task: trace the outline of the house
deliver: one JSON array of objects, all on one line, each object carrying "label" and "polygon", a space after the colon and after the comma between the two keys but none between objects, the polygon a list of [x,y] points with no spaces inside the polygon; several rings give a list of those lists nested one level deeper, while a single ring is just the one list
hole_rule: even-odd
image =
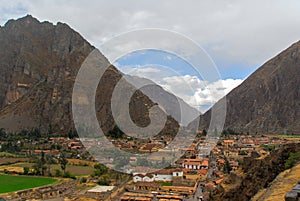
[{"label": "house", "polygon": [[234,140],[223,140],[223,144],[222,142],[223,146],[228,147],[232,147],[234,143]]},{"label": "house", "polygon": [[150,153],[158,151],[158,148],[156,144],[147,144],[143,146],[139,149],[142,153],[143,152]]},{"label": "house", "polygon": [[173,177],[182,177],[183,175],[183,170],[179,169],[175,169],[173,172]]},{"label": "house", "polygon": [[210,181],[210,182],[205,183],[204,185],[207,191],[212,191],[216,186],[215,182]]},{"label": "house", "polygon": [[172,181],[173,173],[173,169],[163,169],[161,170],[160,170],[156,172],[153,173],[155,178],[154,179],[155,181],[170,182]]},{"label": "house", "polygon": [[233,171],[234,169],[234,171],[238,169],[239,165],[240,164],[236,161],[230,161],[230,165],[232,169]]},{"label": "house", "polygon": [[182,163],[182,167],[185,168],[190,169],[197,170],[201,169],[201,160],[199,159],[185,159]]},{"label": "house", "polygon": [[230,150],[224,150],[223,154],[224,154],[225,157],[238,157],[239,153],[238,151]]},{"label": "house", "polygon": [[219,179],[213,182],[217,185],[219,184],[223,181],[223,177],[222,179]]},{"label": "house", "polygon": [[202,170],[198,170],[197,173],[199,176],[199,180],[201,181],[205,181],[207,177],[207,174],[208,170],[206,169],[200,169]]},{"label": "house", "polygon": [[133,164],[137,162],[137,157],[130,157],[130,164]]},{"label": "house", "polygon": [[142,174],[136,174],[135,176],[134,174],[133,180],[135,183],[138,182],[153,182],[154,180],[154,176],[151,174],[144,174],[146,175]]},{"label": "house", "polygon": [[171,182],[173,179],[173,177],[182,177],[183,175],[183,171],[180,169],[164,169],[151,173],[136,173],[138,172],[133,173],[133,180],[135,183],[140,182]]},{"label": "house", "polygon": [[269,152],[264,151],[266,150],[260,149],[262,150],[259,150],[260,155],[265,155]]},{"label": "house", "polygon": [[204,159],[201,164],[201,169],[208,169],[209,165],[209,161],[206,159]]}]

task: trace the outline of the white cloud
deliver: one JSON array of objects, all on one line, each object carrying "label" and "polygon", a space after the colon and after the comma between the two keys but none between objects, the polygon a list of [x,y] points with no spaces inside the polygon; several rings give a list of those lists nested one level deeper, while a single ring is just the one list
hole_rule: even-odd
[{"label": "white cloud", "polygon": [[239,79],[233,79],[219,80],[215,82],[210,83],[201,80],[195,76],[186,75],[182,76],[168,77],[164,78],[162,82],[157,84],[162,85],[165,89],[173,93],[179,97],[192,106],[198,108],[201,112],[205,112],[207,109],[237,86],[242,83],[243,80]]},{"label": "white cloud", "polygon": [[158,68],[148,67],[141,68],[137,67],[133,68],[127,67],[123,67],[123,72],[129,74],[138,76],[142,76],[146,74],[153,73],[158,73],[161,71]]},{"label": "white cloud", "polygon": [[244,81],[240,79],[227,79],[225,80],[219,80],[215,82],[211,83],[210,83],[204,88],[199,88],[194,95],[192,101],[196,104],[202,106],[208,106],[216,102],[231,91],[233,89],[239,85]]},{"label": "white cloud", "polygon": [[6,0],[0,0],[0,25],[4,24],[9,19],[13,18],[17,18],[24,15],[26,12],[27,14],[27,5],[21,0],[8,1]]},{"label": "white cloud", "polygon": [[200,80],[197,76],[187,75],[180,75],[172,76],[171,74],[163,73],[163,70],[156,66],[147,67],[137,66],[132,67],[130,66],[126,66],[121,68],[124,73],[132,75],[149,79],[161,86],[166,90],[183,99],[187,103],[192,106],[198,109],[202,112],[204,112],[216,102],[221,98],[227,94],[233,89],[244,81],[240,79],[232,79],[220,80],[210,83],[206,81]]}]

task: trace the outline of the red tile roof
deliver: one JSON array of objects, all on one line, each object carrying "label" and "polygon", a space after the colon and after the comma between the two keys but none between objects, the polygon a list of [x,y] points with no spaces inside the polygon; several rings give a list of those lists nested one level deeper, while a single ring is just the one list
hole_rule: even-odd
[{"label": "red tile roof", "polygon": [[208,167],[209,165],[209,164],[208,160],[203,160],[201,165],[204,166]]},{"label": "red tile roof", "polygon": [[206,175],[208,171],[207,169],[201,169],[197,171],[197,175],[198,174]]}]

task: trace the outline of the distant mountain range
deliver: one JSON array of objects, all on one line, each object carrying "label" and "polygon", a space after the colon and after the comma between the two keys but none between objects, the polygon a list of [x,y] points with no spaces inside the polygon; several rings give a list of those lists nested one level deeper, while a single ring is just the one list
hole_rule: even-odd
[{"label": "distant mountain range", "polygon": [[[0,30],[0,126],[10,131],[19,131],[23,129],[30,129],[37,128],[44,132],[66,133],[74,130],[72,115],[72,94],[73,86],[78,70],[85,59],[95,48],[91,45],[79,34],[64,23],[53,24],[48,22],[41,22],[29,15],[17,20],[9,20]],[[300,133],[300,42],[298,42],[265,64],[240,85],[226,96],[227,106],[227,115],[224,127],[246,132],[281,133]],[[96,95],[96,108],[98,120],[103,130],[107,132],[113,128],[115,124],[112,114],[110,102],[114,87],[123,76],[114,66],[110,66],[100,81]],[[178,107],[177,97],[165,91],[158,85],[155,90],[148,90],[148,97],[139,90],[133,96],[130,106],[130,114],[132,119],[137,125],[144,126],[150,124],[149,110],[155,103],[152,97],[159,96],[168,107],[168,111],[177,111]],[[178,129],[180,116],[177,112],[173,113],[166,111],[168,115],[166,126],[161,133],[172,134]],[[201,116],[200,129],[209,128],[211,109]],[[105,56],[101,54],[101,60],[110,65]],[[186,111],[195,111],[184,103]]]}]

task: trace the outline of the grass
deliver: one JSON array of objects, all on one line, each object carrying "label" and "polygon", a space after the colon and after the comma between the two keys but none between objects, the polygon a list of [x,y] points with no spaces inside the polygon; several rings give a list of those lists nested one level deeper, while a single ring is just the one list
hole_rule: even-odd
[{"label": "grass", "polygon": [[285,138],[292,138],[299,139],[300,137],[300,135],[295,135],[281,134],[283,135],[278,135],[278,137]]},{"label": "grass", "polygon": [[17,191],[27,189],[43,186],[55,183],[58,180],[51,178],[42,177],[24,176],[2,175],[0,174],[0,193],[4,193]]},{"label": "grass", "polygon": [[172,183],[170,182],[160,182],[159,184],[162,186],[172,186]]}]

